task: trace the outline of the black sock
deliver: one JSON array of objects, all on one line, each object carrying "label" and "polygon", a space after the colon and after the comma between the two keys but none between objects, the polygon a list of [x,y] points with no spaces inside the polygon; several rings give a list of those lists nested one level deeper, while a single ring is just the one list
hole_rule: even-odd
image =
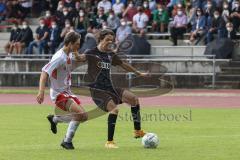
[{"label": "black sock", "polygon": [[140,109],[140,105],[135,105],[137,106],[132,106],[131,108],[132,118],[133,116],[134,128],[136,130],[141,130],[141,120]]},{"label": "black sock", "polygon": [[117,118],[118,115],[114,114],[112,114],[110,113],[108,117],[108,141],[113,141],[114,132],[115,130],[115,126]]}]

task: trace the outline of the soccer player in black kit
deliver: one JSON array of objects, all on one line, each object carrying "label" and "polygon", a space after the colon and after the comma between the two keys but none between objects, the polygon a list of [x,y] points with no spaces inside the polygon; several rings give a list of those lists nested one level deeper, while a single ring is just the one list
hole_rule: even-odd
[{"label": "soccer player in black kit", "polygon": [[118,114],[118,110],[117,105],[122,103],[126,103],[130,105],[134,124],[134,137],[137,138],[143,137],[145,134],[141,127],[140,105],[139,102],[138,97],[129,91],[125,89],[119,88],[113,86],[110,73],[110,69],[111,65],[116,66],[120,66],[126,71],[135,73],[138,76],[144,77],[149,75],[146,73],[142,73],[138,71],[133,67],[127,63],[121,60],[119,56],[116,55],[113,51],[108,48],[108,44],[114,43],[115,36],[113,32],[107,28],[103,30],[99,31],[99,36],[97,37],[98,43],[97,47],[89,50],[85,52],[85,56],[81,55],[77,58],[84,60],[82,61],[87,61],[88,65],[88,79],[91,85],[89,85],[92,98],[96,105],[104,111],[109,112],[108,121],[108,137],[107,141],[105,145],[106,148],[118,148],[118,146],[114,143],[113,138],[114,136],[115,126]]}]

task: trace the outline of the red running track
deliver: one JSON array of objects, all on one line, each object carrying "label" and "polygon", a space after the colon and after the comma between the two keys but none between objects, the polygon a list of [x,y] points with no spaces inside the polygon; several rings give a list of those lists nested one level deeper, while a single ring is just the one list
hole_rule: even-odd
[{"label": "red running track", "polygon": [[[215,108],[240,108],[240,90],[176,90],[172,93],[161,96],[156,97],[140,98],[141,106],[168,107],[183,107],[192,108],[196,107]],[[37,104],[36,99],[36,95],[26,94],[1,94],[0,97],[0,106],[3,105],[14,104],[18,105],[31,104]],[[94,104],[91,99],[90,97],[80,97],[80,99],[83,105],[87,105]],[[44,104],[51,105],[52,105],[52,103],[48,95],[46,95],[45,99]]]}]

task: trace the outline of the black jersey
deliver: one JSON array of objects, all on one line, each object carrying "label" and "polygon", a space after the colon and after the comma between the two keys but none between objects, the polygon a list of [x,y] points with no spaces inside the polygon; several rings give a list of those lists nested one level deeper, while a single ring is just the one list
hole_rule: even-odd
[{"label": "black jersey", "polygon": [[112,83],[111,80],[111,65],[117,66],[115,65],[120,65],[123,63],[121,59],[116,55],[113,53],[104,53],[98,50],[97,46],[96,48],[90,50],[86,52],[86,55],[88,63],[88,76],[87,81],[90,82],[90,88],[94,88],[103,90],[112,91],[113,89]]}]

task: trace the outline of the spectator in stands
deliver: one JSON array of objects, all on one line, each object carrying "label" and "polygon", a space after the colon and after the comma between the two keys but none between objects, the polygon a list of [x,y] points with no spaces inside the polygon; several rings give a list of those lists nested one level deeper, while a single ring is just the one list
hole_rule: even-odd
[{"label": "spectator in stands", "polygon": [[[128,0],[120,0],[120,3],[124,3],[122,4],[126,5]],[[116,2],[117,4],[117,0],[112,0],[112,4],[113,6]]]},{"label": "spectator in stands", "polygon": [[50,49],[50,53],[53,54],[55,53],[55,51],[58,47],[61,41],[61,36],[60,38],[61,30],[58,26],[56,22],[57,21],[52,21],[51,28],[50,27],[49,37],[50,37],[48,42],[48,46]]},{"label": "spectator in stands", "polygon": [[211,42],[213,39],[213,35],[217,35],[217,38],[222,38],[223,36],[223,35],[225,28],[225,22],[221,15],[220,14],[218,10],[214,11],[214,18],[213,18],[211,23],[211,27],[208,31],[207,36],[207,43]]},{"label": "spectator in stands", "polygon": [[230,17],[229,18],[230,14],[230,8],[228,4],[228,2],[224,1],[223,3],[223,7],[222,16],[225,22],[227,23],[228,22]]},{"label": "spectator in stands", "polygon": [[38,48],[38,54],[42,54],[45,50],[47,45],[47,43],[49,39],[49,30],[47,26],[45,25],[44,20],[42,17],[39,21],[39,26],[36,30],[36,33],[35,40],[30,43],[28,49],[28,54],[33,54],[33,47],[34,47]]},{"label": "spectator in stands", "polygon": [[60,27],[63,27],[65,23],[66,20],[69,20],[72,24],[73,18],[71,14],[70,15],[68,8],[64,7],[62,10],[62,12],[60,11],[58,12],[56,16],[57,16],[58,24],[59,22]]},{"label": "spectator in stands", "polygon": [[98,7],[96,8],[100,9],[98,8],[103,8],[104,9],[104,13],[106,14],[109,13],[110,9],[111,11],[112,6],[111,2],[107,0],[102,0],[98,3]]},{"label": "spectator in stands", "polygon": [[154,9],[155,11],[157,7],[157,4],[155,0],[149,0],[149,8],[153,14]]},{"label": "spectator in stands", "polygon": [[65,0],[64,3],[64,7],[65,7],[69,10],[67,11],[71,11],[74,7],[75,9],[75,4],[74,0]]},{"label": "spectator in stands", "polygon": [[107,21],[107,16],[108,15],[104,14],[104,8],[102,7],[101,6],[98,10],[98,12],[96,16],[94,14],[92,18],[93,20],[93,26],[97,27],[98,28],[102,28],[102,23]]},{"label": "spectator in stands", "polygon": [[238,31],[239,30],[240,22],[240,8],[239,1],[235,1],[234,4],[234,9],[233,7],[232,12],[230,16],[231,18],[231,20],[233,24],[234,29]]},{"label": "spectator in stands", "polygon": [[235,40],[239,38],[237,35],[237,33],[233,26],[234,25],[230,22],[227,22],[226,25],[226,29],[224,33],[224,37],[223,35],[224,38],[228,38],[234,40]]},{"label": "spectator in stands", "polygon": [[102,27],[99,29],[107,29],[108,28],[108,24],[105,20],[102,24]]},{"label": "spectator in stands", "polygon": [[201,8],[198,8],[196,11],[196,15],[194,19],[194,25],[193,23],[192,29],[190,35],[190,42],[191,44],[196,40],[194,39],[199,38],[203,36],[203,35],[206,31],[206,20],[204,15],[203,14],[203,10],[202,12]]},{"label": "spectator in stands", "polygon": [[69,20],[67,19],[65,22],[65,26],[62,31],[60,36],[63,40],[65,36],[65,35],[70,32],[75,30],[74,29],[74,28]]},{"label": "spectator in stands", "polygon": [[133,21],[133,25],[132,27],[134,32],[136,33],[140,33],[140,36],[143,36],[145,34],[148,21],[149,21],[148,16],[143,12],[143,8],[140,6],[138,6],[138,12],[135,16],[134,14]]},{"label": "spectator in stands", "polygon": [[148,16],[149,21],[152,19],[151,14],[151,10],[149,9],[149,5],[148,1],[144,1],[143,5],[143,9],[144,13]]},{"label": "spectator in stands", "polygon": [[8,9],[7,17],[9,18],[13,18],[19,23],[25,18],[24,15],[21,10],[21,6],[19,5],[18,1],[14,0],[15,1],[8,1],[7,4],[7,11]]},{"label": "spectator in stands", "polygon": [[85,35],[89,26],[89,19],[87,15],[85,14],[84,10],[81,9],[79,12],[79,16],[75,19],[74,25],[76,32],[77,32],[83,36]]},{"label": "spectator in stands", "polygon": [[19,28],[17,22],[11,30],[10,37],[10,38],[6,45],[5,46],[5,50],[8,55],[12,54],[14,47],[16,41],[20,33],[21,29]]},{"label": "spectator in stands", "polygon": [[28,21],[23,21],[22,24],[22,28],[19,36],[18,37],[14,46],[16,51],[16,54],[21,54],[24,48],[28,48],[28,47],[31,41],[32,43],[33,39],[33,33],[27,22]]},{"label": "spectator in stands", "polygon": [[114,11],[110,11],[109,14],[109,16],[107,20],[107,24],[108,28],[109,28],[115,32],[116,34],[117,29],[120,25],[120,20],[114,13]]},{"label": "spectator in stands", "polygon": [[152,30],[154,32],[159,32],[159,30],[162,34],[164,32],[168,25],[169,19],[168,13],[166,9],[165,9],[163,5],[159,4],[157,6],[157,11],[156,9],[153,13],[153,17]]},{"label": "spectator in stands", "polygon": [[177,42],[178,36],[184,36],[182,35],[186,32],[187,26],[188,20],[187,22],[187,17],[183,11],[182,8],[178,8],[177,14],[174,18],[174,20],[170,29],[171,37],[173,41],[173,45],[177,45]]},{"label": "spectator in stands", "polygon": [[32,4],[32,0],[18,0],[18,1],[20,5],[20,9],[23,14],[23,16],[24,18],[31,13]]},{"label": "spectator in stands", "polygon": [[130,24],[132,24],[133,20],[133,17],[136,13],[137,15],[137,9],[134,5],[133,1],[129,1],[127,8],[125,9],[122,15],[123,17],[127,19],[127,23]]},{"label": "spectator in stands", "polygon": [[80,1],[80,8],[83,9],[84,9],[85,13],[90,13],[91,11],[92,6],[90,1],[88,0],[82,0],[84,1]]},{"label": "spectator in stands", "polygon": [[123,17],[121,20],[121,26],[117,29],[116,36],[116,42],[119,43],[121,42],[125,39],[130,35],[132,34],[132,32],[131,28],[127,23],[127,22]]},{"label": "spectator in stands", "polygon": [[52,16],[50,10],[47,10],[45,14],[44,21],[45,25],[49,27],[50,28],[52,24],[53,21],[57,21],[56,20],[55,16]]},{"label": "spectator in stands", "polygon": [[2,20],[4,20],[7,14],[7,8],[5,3],[7,3],[3,1],[5,0],[0,0],[0,24]]},{"label": "spectator in stands", "polygon": [[122,16],[122,13],[124,9],[124,3],[120,1],[122,0],[116,0],[116,2],[117,3],[113,4],[112,8],[115,14],[120,17]]},{"label": "spectator in stands", "polygon": [[208,0],[206,4],[204,6],[204,14],[206,18],[207,23],[206,24],[207,28],[210,28],[211,27],[211,23],[213,18],[213,14],[215,10],[215,8],[211,0]]}]

